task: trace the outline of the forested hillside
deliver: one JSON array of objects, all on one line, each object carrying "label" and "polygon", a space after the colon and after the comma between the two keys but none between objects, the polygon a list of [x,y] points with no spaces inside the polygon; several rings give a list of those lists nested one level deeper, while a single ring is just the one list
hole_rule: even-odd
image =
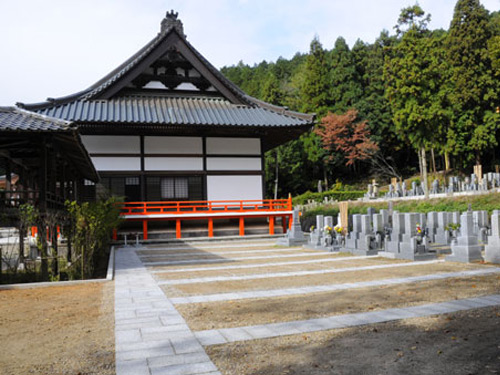
[{"label": "forested hillside", "polygon": [[387,180],[391,177],[403,177],[426,170],[445,169],[465,170],[476,163],[481,163],[485,171],[500,163],[497,149],[500,121],[500,12],[489,13],[477,0],[460,0],[456,3],[453,19],[448,30],[432,30],[428,28],[429,16],[417,5],[403,9],[391,32],[384,30],[372,45],[359,40],[351,48],[341,36],[335,41],[325,41],[323,46],[318,35],[311,41],[309,54],[297,54],[289,60],[281,57],[274,62],[262,62],[253,66],[242,64],[222,68],[222,73],[249,94],[268,102],[288,107],[292,110],[318,114],[315,130],[266,154],[267,195],[274,196],[276,170],[278,174],[278,196],[301,193],[307,190],[317,190],[318,180],[326,181],[330,187],[337,179],[349,183],[367,179],[371,176]]}]

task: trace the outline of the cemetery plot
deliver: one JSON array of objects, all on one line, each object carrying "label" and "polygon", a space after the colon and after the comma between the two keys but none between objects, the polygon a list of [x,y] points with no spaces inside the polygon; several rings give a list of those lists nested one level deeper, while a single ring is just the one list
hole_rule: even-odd
[{"label": "cemetery plot", "polygon": [[313,375],[336,374],[369,374],[373,373],[396,374],[498,374],[498,338],[500,309],[496,307],[385,323],[267,339],[233,343],[223,345],[207,346],[205,349],[222,374],[284,374],[293,375],[304,374]]},{"label": "cemetery plot", "polygon": [[[423,367],[434,360],[434,369],[440,370],[441,358],[427,358],[435,350],[462,350],[447,334],[441,337],[441,325],[460,320],[454,327],[457,337],[475,342],[469,347],[478,362],[485,358],[488,365],[490,358],[476,352],[476,347],[491,354],[491,346],[497,342],[490,331],[500,328],[500,321],[491,318],[500,316],[500,266],[479,261],[468,263],[445,261],[445,255],[439,252],[432,255],[434,259],[422,261],[356,255],[295,247],[274,253],[263,252],[261,248],[244,248],[243,242],[219,248],[215,245],[199,247],[192,243],[189,252],[177,252],[174,247],[166,246],[164,251],[157,246],[151,253],[147,247],[137,251],[148,256],[139,256],[133,261],[148,267],[143,270],[153,277],[157,294],[162,290],[168,301],[164,305],[176,310],[160,321],[174,325],[181,322],[194,346],[201,345],[222,374],[315,374],[334,373],[339,368],[347,368],[346,373],[362,373],[364,365],[387,366],[382,360],[396,360],[396,367],[390,367],[391,373],[415,373],[411,363],[403,362],[408,358]],[[156,332],[155,340],[176,340],[175,327],[146,328],[137,340],[148,340],[150,332]],[[406,227],[413,229],[417,216],[401,215],[401,241],[415,236]],[[353,341],[358,352],[363,347],[363,363],[352,362]],[[368,219],[360,217],[359,230],[369,232]],[[420,344],[433,328],[436,334],[435,340]],[[170,354],[147,363],[170,363]],[[468,319],[470,313],[480,315],[486,323]],[[449,244],[439,244],[443,253],[451,253]],[[414,341],[409,348],[401,346],[409,336]],[[201,253],[205,257],[215,256],[211,263],[193,253]],[[136,314],[149,313],[139,305]],[[170,261],[150,261],[163,258],[165,253]],[[390,352],[379,356],[381,347]],[[146,305],[153,296],[144,298]],[[132,297],[132,304],[140,302]],[[371,332],[384,334],[371,336]]]},{"label": "cemetery plot", "polygon": [[397,262],[387,259],[380,258],[351,260],[342,261],[339,259],[329,262],[331,259],[326,258],[318,262],[306,264],[292,264],[288,265],[284,264],[277,266],[269,266],[263,265],[259,268],[253,269],[246,268],[246,269],[231,268],[226,270],[210,270],[190,272],[189,274],[183,273],[164,272],[155,274],[158,280],[172,280],[189,278],[189,279],[206,277],[229,276],[256,274],[270,274],[280,272],[295,272],[306,271],[323,270],[338,269],[356,266],[366,266],[378,264],[388,264],[403,263],[401,262]]},{"label": "cemetery plot", "polygon": [[452,263],[422,264],[418,265],[397,262],[393,264],[382,265],[384,268],[369,270],[348,271],[342,270],[324,270],[327,271],[338,271],[313,275],[280,277],[256,279],[224,281],[204,282],[182,285],[165,285],[161,287],[166,291],[168,287],[167,297],[172,297],[205,294],[216,293],[226,293],[240,291],[244,291],[298,287],[306,285],[311,286],[327,285],[337,283],[348,283],[381,279],[391,277],[407,277],[435,273],[474,269],[478,267],[477,265],[464,265]]},{"label": "cemetery plot", "polygon": [[328,293],[315,293],[299,295],[291,297],[283,296],[277,296],[263,299],[233,300],[221,302],[177,305],[177,309],[194,331],[224,328],[319,318],[368,311],[375,311],[398,307],[405,307],[430,303],[441,302],[478,296],[494,294],[499,292],[500,276],[495,277],[487,276],[480,277],[458,278],[366,288],[358,288]]}]

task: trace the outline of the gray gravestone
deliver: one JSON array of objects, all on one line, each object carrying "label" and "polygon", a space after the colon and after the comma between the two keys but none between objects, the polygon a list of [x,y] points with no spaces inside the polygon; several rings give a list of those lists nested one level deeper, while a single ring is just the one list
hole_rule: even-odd
[{"label": "gray gravestone", "polygon": [[460,235],[451,245],[452,254],[445,257],[445,261],[451,261],[467,263],[477,260],[482,260],[481,247],[478,242],[477,236],[474,235],[474,226],[472,212],[464,212],[460,218],[461,231]]},{"label": "gray gravestone", "polygon": [[307,241],[301,228],[299,217],[299,210],[294,208],[292,216],[292,226],[285,235],[285,236],[277,240],[277,244],[285,246],[293,246],[305,244]]},{"label": "gray gravestone", "polygon": [[488,238],[488,243],[485,247],[485,261],[493,263],[500,263],[500,215],[497,210],[497,213],[492,214],[491,221],[491,234]]},{"label": "gray gravestone", "polygon": [[449,244],[450,238],[449,231],[446,229],[449,223],[448,213],[446,212],[439,212],[438,211],[437,216],[438,225],[436,229],[435,240],[434,242],[439,244],[443,244],[445,245]]}]

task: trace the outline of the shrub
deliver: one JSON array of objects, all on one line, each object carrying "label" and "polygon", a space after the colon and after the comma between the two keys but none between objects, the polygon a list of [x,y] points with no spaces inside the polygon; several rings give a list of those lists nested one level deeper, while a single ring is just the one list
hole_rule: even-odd
[{"label": "shrub", "polygon": [[70,231],[73,238],[67,238],[74,244],[74,251],[78,259],[74,272],[82,278],[89,278],[93,276],[94,269],[98,263],[106,254],[110,244],[112,230],[118,227],[121,221],[119,213],[119,209],[116,205],[117,201],[114,197],[105,201],[93,202],[91,203],[87,202],[80,204],[74,201],[65,203],[70,217],[70,221],[74,226],[74,231]]}]

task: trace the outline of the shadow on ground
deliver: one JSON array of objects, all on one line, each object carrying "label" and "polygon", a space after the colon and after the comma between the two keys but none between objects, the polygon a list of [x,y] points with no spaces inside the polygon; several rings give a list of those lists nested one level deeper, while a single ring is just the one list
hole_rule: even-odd
[{"label": "shadow on ground", "polygon": [[214,362],[224,374],[267,375],[283,374],[298,375],[340,374],[344,375],[379,374],[397,375],[406,374],[452,374],[457,375],[480,374],[500,374],[500,307],[493,307],[431,317],[372,325],[362,327],[254,341],[208,347],[207,351]]}]

